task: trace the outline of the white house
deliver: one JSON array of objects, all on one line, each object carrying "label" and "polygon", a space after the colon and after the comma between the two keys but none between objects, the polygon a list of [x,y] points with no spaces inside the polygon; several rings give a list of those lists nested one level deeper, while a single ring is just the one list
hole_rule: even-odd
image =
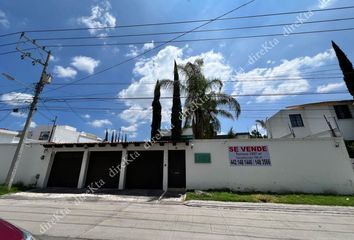
[{"label": "white house", "polygon": [[54,126],[48,125],[39,126],[31,130],[28,136],[29,140],[30,139],[42,141],[60,143],[82,143],[97,142],[102,140],[96,136],[89,133],[82,132],[78,132],[76,128],[70,126],[64,125],[58,125]]},{"label": "white house", "polygon": [[[81,143],[100,142],[102,139],[93,134],[82,132],[78,132],[76,128],[70,126],[62,125],[50,126],[52,125],[42,125],[37,127],[30,130],[27,137],[26,142],[43,142],[66,143]],[[17,131],[13,131],[5,129],[0,129],[0,143],[18,143],[20,133]]]},{"label": "white house", "polygon": [[266,126],[269,138],[308,138],[331,137],[342,137],[346,140],[354,140],[354,100],[344,100],[342,101],[335,101],[319,102],[287,107],[286,109],[281,110],[266,121]]},{"label": "white house", "polygon": [[18,138],[17,137],[19,133],[20,132],[14,131],[13,131],[6,129],[0,129],[0,143],[13,143],[18,142]]}]

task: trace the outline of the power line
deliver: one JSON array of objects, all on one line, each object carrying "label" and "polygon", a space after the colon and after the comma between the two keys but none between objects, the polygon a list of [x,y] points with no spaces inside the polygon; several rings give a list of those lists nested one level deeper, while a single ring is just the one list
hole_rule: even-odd
[{"label": "power line", "polygon": [[[81,28],[67,28],[45,29],[36,29],[19,31],[0,35],[2,37],[14,35],[19,34],[22,32],[32,33],[55,32],[79,31],[88,30],[102,30],[111,29],[128,28],[145,27],[152,26],[173,25],[177,24],[196,23],[204,23],[212,21],[216,21],[233,20],[242,19],[257,18],[275,16],[287,15],[291,15],[309,12],[321,12],[341,10],[350,9],[354,8],[354,6],[345,6],[341,7],[320,9],[305,10],[295,11],[284,12],[272,13],[253,15],[233,17],[223,17],[234,11],[231,11],[219,18],[209,19],[190,20],[180,21],[163,22],[157,23],[151,23],[133,24],[129,25],[111,26],[103,27]],[[250,1],[247,5],[251,3]]]},{"label": "power line", "polygon": [[[118,63],[92,74],[90,74],[84,77],[74,81],[67,83],[67,85],[60,86],[56,88],[48,90],[49,91],[45,91],[48,92],[60,89],[64,87],[69,86],[75,83],[80,82],[84,80],[103,73],[119,66],[136,59],[148,53],[165,45],[171,42],[176,42],[176,39],[180,37],[182,37],[182,35],[179,36],[169,41],[161,43],[161,44],[156,47],[153,48],[142,53],[137,55],[137,56],[124,60]],[[293,35],[310,33],[315,33],[313,30],[312,32],[308,32],[296,33],[290,34]],[[321,31],[316,31],[317,33],[322,32],[327,32],[323,30]],[[333,31],[342,31],[337,29],[338,30],[333,30]],[[349,29],[352,30],[354,30],[354,28]],[[282,34],[276,34],[279,35],[284,35]],[[195,41],[200,41],[198,40],[192,40]],[[332,30],[327,30],[328,31],[332,31]],[[266,36],[270,36],[272,35],[268,35]]]},{"label": "power line", "polygon": [[[191,39],[176,40],[160,41],[154,41],[154,43],[159,44],[175,43],[198,42],[214,41],[227,40],[244,39],[261,38],[266,37],[289,36],[296,35],[313,34],[333,32],[346,31],[350,31],[354,30],[354,26],[350,28],[329,29],[321,30],[317,30],[298,32],[294,32],[287,35],[284,33],[262,34],[258,35],[236,36],[228,37],[205,38]],[[102,47],[121,46],[138,45],[142,45],[146,44],[146,40],[141,42],[133,42],[111,43],[101,43],[79,44],[66,44],[48,45],[45,47],[52,48],[56,48],[89,47]]]},{"label": "power line", "polygon": [[[89,97],[75,98],[71,97],[71,98],[44,98],[40,99],[45,102],[49,102],[72,101],[98,101],[117,100],[150,100],[154,98],[152,97]],[[250,97],[271,96],[287,96],[308,95],[321,95],[342,94],[346,94],[349,92],[347,91],[339,91],[337,92],[329,92],[323,93],[315,92],[283,93],[273,93],[267,94],[263,93],[259,94],[233,94],[229,96],[233,97]],[[160,99],[173,99],[173,97],[169,97],[165,96],[167,97],[160,97]],[[185,96],[181,96],[181,98],[186,98]]]},{"label": "power line", "polygon": [[[267,78],[267,77],[260,79],[254,79],[250,78],[234,80],[226,80],[222,82],[226,83],[230,83],[241,82],[239,83],[246,82],[264,82],[285,81],[290,81],[288,82],[295,81],[313,80],[334,79],[340,79],[344,78],[342,76],[330,77],[311,77],[301,76],[303,77],[293,78]],[[92,83],[75,83],[70,85],[77,86],[90,86],[111,85],[129,85],[134,84],[131,82],[96,82]],[[138,85],[154,85],[157,83],[155,82],[143,82]],[[65,83],[54,83],[51,85],[56,86],[63,86],[67,84]]]},{"label": "power line", "polygon": [[[110,108],[104,107],[106,108],[98,107],[75,107],[71,106],[72,109],[79,110],[99,111],[109,111],[114,110],[118,111],[122,110],[137,111],[148,110],[152,110],[152,108],[151,107],[145,108]],[[280,108],[275,109],[271,109],[263,108],[261,109],[242,109],[243,112],[261,112],[278,111],[279,109]],[[70,108],[63,106],[50,106],[46,109],[55,110],[63,110],[70,109]],[[311,111],[322,111],[325,109],[318,109],[312,108],[310,109],[289,109],[292,110]]]},{"label": "power line", "polygon": [[[251,35],[243,36],[223,37],[209,38],[189,39],[180,40],[158,41],[154,41],[154,43],[159,44],[163,46],[169,43],[177,43],[196,42],[219,41],[224,40],[247,39],[259,38],[270,37],[277,37],[281,36],[285,37],[301,35],[313,34],[324,33],[335,32],[350,31],[354,30],[354,26],[350,28],[329,29],[321,30],[317,30],[298,32],[294,32],[287,35],[283,33],[275,33],[269,34]],[[121,46],[138,45],[142,45],[146,44],[146,40],[142,42],[133,42],[111,43],[104,43],[82,44],[68,44],[48,45],[45,47],[52,48],[62,48],[85,47],[104,47]],[[0,56],[15,53],[18,51],[8,51],[0,53]],[[27,48],[26,51],[34,50],[36,48]],[[128,59],[123,62],[129,61],[132,61]],[[133,58],[136,59],[137,57]],[[178,38],[173,38],[176,39]]]},{"label": "power line", "polygon": [[[122,61],[118,63],[92,74],[90,74],[84,77],[72,82],[71,83],[75,83],[103,73],[121,65],[132,61],[151,52],[164,46],[171,42],[176,40],[188,34],[205,26],[217,20],[246,6],[250,4],[256,0],[252,0],[242,4],[235,8],[223,14],[216,18],[210,20],[205,23],[191,29],[191,30],[187,31],[182,34],[175,37],[166,42],[162,43],[157,46],[143,52],[135,56],[128,59]],[[71,84],[69,82],[68,85],[62,86],[60,86],[54,89],[52,89],[46,92],[57,90],[64,87],[68,86]]]},{"label": "power line", "polygon": [[75,109],[71,107],[71,105],[66,101],[64,101],[65,103],[69,108],[72,113],[74,113],[75,117],[76,115],[78,119],[79,118],[81,121],[86,122],[86,120],[81,117],[76,111]]},{"label": "power line", "polygon": [[[40,98],[40,101],[45,103],[48,102],[55,102],[76,101],[102,101],[123,100],[150,100],[154,98],[152,97],[64,97],[58,98],[54,97],[48,98],[50,97],[46,97],[44,98]],[[348,91],[339,91],[335,92],[309,92],[287,93],[273,93],[265,94],[267,93],[251,94],[232,94],[229,96],[234,97],[260,97],[265,96],[263,97],[272,96],[290,96],[311,95],[322,95],[343,94],[348,94]],[[163,96],[159,98],[162,99],[173,99],[173,97],[165,96]],[[25,100],[27,99],[18,99],[18,101]],[[181,96],[180,98],[186,98],[185,96]],[[0,99],[0,102],[4,102],[6,103],[8,101],[1,101]]]},{"label": "power line", "polygon": [[[69,40],[75,40],[94,39],[98,39],[102,40],[103,39],[116,38],[135,37],[150,36],[169,35],[182,34],[182,31],[174,31],[170,32],[162,32],[148,33],[128,34],[118,35],[96,36],[88,36],[66,37],[57,37],[37,38],[36,41],[48,41]],[[211,29],[197,30],[192,33],[218,32],[223,31],[228,31],[248,29],[269,28],[271,27],[286,26],[293,24],[293,22],[288,23],[284,23],[274,24],[263,25],[247,26],[239,27],[225,28]],[[333,22],[353,20],[354,18],[350,17],[351,18],[341,18],[321,20],[305,22],[301,24],[313,24],[320,23]],[[19,43],[17,42],[1,44],[0,47],[15,45]],[[54,45],[50,45],[47,47],[51,47]]]}]

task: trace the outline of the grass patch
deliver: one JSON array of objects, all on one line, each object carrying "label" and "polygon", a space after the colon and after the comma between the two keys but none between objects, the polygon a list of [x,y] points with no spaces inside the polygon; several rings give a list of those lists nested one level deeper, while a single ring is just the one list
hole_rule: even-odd
[{"label": "grass patch", "polygon": [[20,192],[29,190],[30,189],[32,188],[28,187],[27,187],[22,184],[17,184],[13,185],[10,191],[9,191],[5,185],[1,184],[0,187],[0,196],[3,195],[7,194],[12,193]]},{"label": "grass patch", "polygon": [[206,194],[197,194],[194,192],[187,192],[186,200],[200,200],[213,201],[236,202],[273,203],[295,204],[316,205],[339,206],[354,206],[354,196],[346,196],[328,195],[306,194],[271,194],[249,193],[239,193],[220,191],[207,191]]}]

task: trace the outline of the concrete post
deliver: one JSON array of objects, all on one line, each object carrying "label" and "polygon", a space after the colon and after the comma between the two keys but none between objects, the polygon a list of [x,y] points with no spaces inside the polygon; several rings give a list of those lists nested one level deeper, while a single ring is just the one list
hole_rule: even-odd
[{"label": "concrete post", "polygon": [[51,170],[54,160],[56,152],[53,150],[51,150],[50,158],[48,164],[45,176],[42,183],[36,184],[41,188],[46,188],[47,186],[51,171]]},{"label": "concrete post", "polygon": [[77,188],[79,189],[84,188],[85,183],[86,173],[88,165],[89,159],[88,160],[89,154],[88,150],[87,148],[84,152],[82,161],[80,173],[79,178],[78,184]]},{"label": "concrete post", "polygon": [[127,156],[127,149],[123,149],[122,151],[121,162],[121,168],[119,180],[119,185],[118,189],[120,190],[124,190],[125,188],[126,171],[126,166],[122,163],[126,160]]},{"label": "concrete post", "polygon": [[167,191],[168,187],[168,149],[164,149],[163,158],[163,190],[166,191]]}]

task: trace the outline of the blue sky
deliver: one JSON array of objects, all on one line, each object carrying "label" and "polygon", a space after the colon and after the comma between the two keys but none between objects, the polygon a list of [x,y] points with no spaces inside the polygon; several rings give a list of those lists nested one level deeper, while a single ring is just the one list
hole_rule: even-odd
[{"label": "blue sky", "polygon": [[[56,45],[51,48],[54,57],[50,62],[49,71],[53,76],[53,85],[46,85],[41,98],[94,97],[112,98],[153,97],[153,83],[158,79],[173,78],[173,59],[182,64],[202,57],[205,62],[204,73],[208,78],[221,78],[225,83],[223,91],[234,95],[317,92],[321,93],[346,91],[335,56],[331,50],[331,40],[335,40],[346,53],[350,59],[354,59],[354,53],[352,47],[353,31],[336,32],[301,35],[210,41],[170,43],[143,56],[105,72],[81,81],[79,85],[71,85],[52,91],[60,84],[66,84],[126,60],[158,45],[156,42],[169,40],[176,35],[149,36],[76,40],[38,41],[44,45]],[[153,1],[132,0],[106,1],[26,1],[2,1],[0,8],[0,35],[12,32],[41,29],[92,27],[113,26],[215,18],[247,1],[212,0],[204,1],[189,0]],[[143,140],[149,137],[151,116],[151,100],[72,101],[68,100],[59,102],[41,102],[33,119],[36,125],[49,124],[51,119],[58,115],[58,124],[75,126],[79,131],[84,131],[103,136],[105,129],[121,129],[128,134],[130,140]],[[283,107],[309,102],[350,98],[350,94],[341,94],[331,95],[321,94],[308,96],[237,97],[242,107],[241,117],[237,121],[222,120],[224,133],[231,127],[239,132],[250,131],[254,126],[255,120],[268,118]],[[227,16],[228,17],[254,15],[269,13],[350,6],[353,2],[349,0],[301,0],[297,1],[257,0],[251,4]],[[353,9],[332,11],[315,12],[306,16],[297,14],[271,17],[218,21],[209,24],[202,29],[212,29],[284,23],[298,23],[299,16],[304,22],[353,17]],[[1,78],[0,128],[21,129],[25,119],[25,112],[15,114],[6,109],[21,107],[24,103],[14,100],[29,97],[33,92],[32,88],[25,88],[21,83]],[[180,31],[188,31],[202,23],[183,24],[102,30],[60,32],[28,33],[28,37],[35,38],[117,35]],[[20,53],[0,55],[0,72],[6,73],[27,84],[38,82],[41,66],[33,66],[29,60],[20,60]],[[214,32],[191,33],[181,38],[183,40],[257,35],[275,33],[283,33],[283,27],[278,27]],[[296,24],[293,33],[317,30],[345,28],[353,27],[353,20],[311,24]],[[138,45],[83,47],[59,47],[64,44],[117,43],[145,43]],[[163,110],[163,126],[168,126],[170,117],[171,100],[162,100]],[[15,35],[0,38],[1,44],[16,42],[20,36]],[[15,50],[15,45],[0,47],[0,53]],[[118,83],[110,85],[94,85],[101,82]],[[162,96],[171,96],[171,92],[163,91]],[[33,51],[34,56],[41,57],[38,51]],[[266,82],[261,80],[271,80],[275,78],[279,80]],[[19,47],[29,47],[22,43]]]}]

